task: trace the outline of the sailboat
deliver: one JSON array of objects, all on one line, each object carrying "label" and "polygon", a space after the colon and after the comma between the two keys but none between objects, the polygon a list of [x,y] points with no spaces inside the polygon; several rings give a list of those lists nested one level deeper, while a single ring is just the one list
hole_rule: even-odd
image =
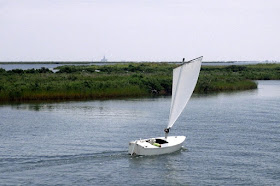
[{"label": "sailboat", "polygon": [[201,66],[203,56],[202,56],[189,61],[184,62],[184,57],[182,64],[177,67],[173,70],[172,95],[171,105],[170,110],[168,126],[164,129],[165,135],[164,137],[158,137],[146,139],[142,139],[129,142],[129,148],[128,153],[131,155],[158,155],[170,153],[180,150],[182,147],[182,145],[186,138],[186,136],[168,136],[170,130],[178,118],[181,114],[188,102],[193,92],[198,79],[199,74]]}]

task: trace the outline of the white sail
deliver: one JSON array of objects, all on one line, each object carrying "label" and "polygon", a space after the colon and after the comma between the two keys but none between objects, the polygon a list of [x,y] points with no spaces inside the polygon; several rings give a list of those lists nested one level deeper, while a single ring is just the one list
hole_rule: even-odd
[{"label": "white sail", "polygon": [[182,112],[190,98],[193,92],[198,79],[199,74],[201,66],[202,58],[203,57],[200,57],[185,63],[178,67],[173,70],[173,80],[171,108],[170,109],[169,122],[167,126],[167,128],[171,128],[175,122]]}]

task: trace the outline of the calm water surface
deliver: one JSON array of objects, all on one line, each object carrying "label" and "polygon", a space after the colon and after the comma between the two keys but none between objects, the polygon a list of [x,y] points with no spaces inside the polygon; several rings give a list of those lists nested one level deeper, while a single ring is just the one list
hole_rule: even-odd
[{"label": "calm water surface", "polygon": [[0,68],[2,68],[6,70],[20,69],[25,70],[34,68],[35,69],[41,69],[43,67],[47,68],[51,70],[55,70],[53,69],[59,66],[70,65],[80,66],[83,65],[90,65],[88,64],[77,64],[79,63],[73,64],[61,64],[63,63],[57,64],[42,64],[38,63],[34,64],[26,64],[22,63],[24,64],[0,64]]},{"label": "calm water surface", "polygon": [[142,185],[279,185],[280,177],[280,81],[258,81],[259,86],[258,90],[205,96],[194,95],[183,113],[172,129],[169,135],[186,135],[187,139],[184,144],[185,148],[178,152],[167,155],[147,157],[131,157],[127,154],[128,142],[135,139],[161,136],[165,135],[163,130],[167,124],[170,101],[170,97],[162,98],[75,102],[36,104],[0,105],[0,185]]}]

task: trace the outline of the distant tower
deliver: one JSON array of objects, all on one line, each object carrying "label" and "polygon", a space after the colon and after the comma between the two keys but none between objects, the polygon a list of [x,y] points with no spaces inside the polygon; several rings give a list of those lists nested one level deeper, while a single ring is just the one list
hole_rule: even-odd
[{"label": "distant tower", "polygon": [[107,62],[108,61],[105,56],[104,54],[104,56],[101,60],[101,62]]}]

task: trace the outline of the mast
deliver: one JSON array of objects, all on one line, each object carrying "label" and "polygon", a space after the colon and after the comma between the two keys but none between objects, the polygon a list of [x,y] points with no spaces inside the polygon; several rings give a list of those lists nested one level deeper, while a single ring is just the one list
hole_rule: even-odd
[{"label": "mast", "polygon": [[[177,91],[179,84],[181,76],[182,70],[182,68],[180,68],[179,79],[177,82],[176,86],[175,95],[174,97],[176,97]],[[164,129],[165,134],[165,138],[167,139],[169,132],[171,128],[172,127],[168,127]],[[169,116],[171,116],[171,113],[173,109],[174,105],[175,104],[171,104],[171,107]],[[183,66],[185,58],[183,58],[181,66],[182,64]],[[173,93],[174,93],[172,88],[172,96],[173,98]]]}]

